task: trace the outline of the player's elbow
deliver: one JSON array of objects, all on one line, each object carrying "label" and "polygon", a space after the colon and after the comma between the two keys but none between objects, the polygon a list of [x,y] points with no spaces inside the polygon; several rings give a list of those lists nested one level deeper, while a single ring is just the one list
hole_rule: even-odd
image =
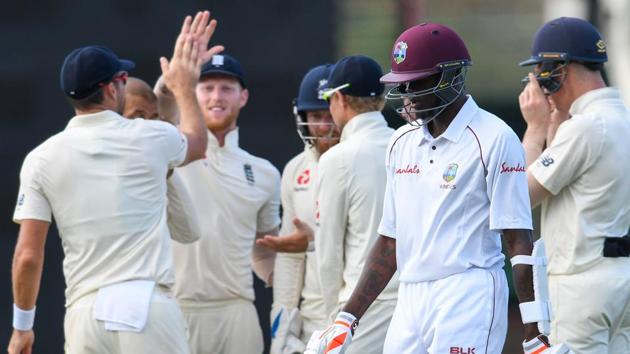
[{"label": "player's elbow", "polygon": [[43,251],[40,251],[28,249],[17,249],[14,255],[13,266],[14,271],[25,270],[32,270],[41,268],[43,264],[44,256]]}]

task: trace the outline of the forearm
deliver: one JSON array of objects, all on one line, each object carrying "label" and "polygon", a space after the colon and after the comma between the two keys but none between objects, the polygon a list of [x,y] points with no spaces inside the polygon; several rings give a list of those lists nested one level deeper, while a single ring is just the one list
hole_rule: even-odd
[{"label": "forearm", "polygon": [[29,310],[35,307],[37,297],[39,290],[43,266],[44,256],[43,252],[22,251],[16,248],[12,268],[12,277],[14,302],[21,310]]},{"label": "forearm", "polygon": [[397,267],[396,260],[396,239],[380,235],[371,250],[364,267],[359,281],[350,298],[342,310],[353,314],[357,319],[361,318],[367,309],[382,291],[396,272]]},{"label": "forearm", "polygon": [[544,149],[545,145],[545,141],[547,137],[547,127],[528,126],[523,137],[522,145],[525,151],[526,159],[527,166],[529,166],[538,159]]},{"label": "forearm", "polygon": [[181,120],[179,128],[182,133],[188,138],[188,155],[186,159],[189,162],[194,160],[203,158],[207,145],[207,130],[204,123],[203,115],[198,103],[194,90],[187,92],[174,93],[178,108],[181,113]]},{"label": "forearm", "polygon": [[[533,281],[533,276],[532,267],[528,265],[518,265],[513,268],[513,284],[519,303],[529,302],[535,300]],[[504,230],[504,238],[506,243],[508,256],[511,258],[518,255],[524,255],[529,256],[532,254],[533,246],[531,234],[530,230]],[[539,334],[536,323],[525,324],[525,336],[528,341]]]}]

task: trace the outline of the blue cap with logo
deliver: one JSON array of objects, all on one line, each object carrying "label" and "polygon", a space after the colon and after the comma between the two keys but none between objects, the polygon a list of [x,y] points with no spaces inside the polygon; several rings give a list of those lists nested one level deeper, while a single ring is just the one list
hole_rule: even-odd
[{"label": "blue cap with logo", "polygon": [[536,32],[532,46],[531,57],[518,65],[523,66],[533,65],[548,61],[568,61],[590,63],[603,63],[607,61],[606,45],[597,29],[590,23],[582,19],[567,17],[560,17],[546,23]]},{"label": "blue cap with logo", "polygon": [[326,64],[315,67],[309,70],[302,80],[299,89],[298,97],[296,98],[295,105],[297,111],[328,110],[329,106],[327,101],[323,99],[323,89],[327,86],[329,73],[332,66],[331,64]]},{"label": "blue cap with logo", "polygon": [[132,61],[119,59],[116,54],[107,47],[94,45],[78,48],[67,55],[62,66],[60,76],[60,83],[62,89],[66,95],[74,99],[82,99],[97,91],[102,85],[108,82],[120,71],[128,71],[134,68],[135,64]]},{"label": "blue cap with logo", "polygon": [[216,54],[206,63],[202,67],[200,76],[203,77],[207,75],[211,75],[215,74],[231,76],[235,78],[239,81],[243,88],[246,87],[244,79],[244,73],[240,63],[233,57],[229,55],[225,54]]},{"label": "blue cap with logo", "polygon": [[345,95],[360,97],[373,97],[381,95],[384,91],[384,85],[380,81],[381,76],[383,76],[382,70],[379,64],[371,58],[361,55],[353,55],[341,59],[334,65],[328,78],[327,88],[324,92],[324,98],[330,97],[334,92],[339,91]]}]

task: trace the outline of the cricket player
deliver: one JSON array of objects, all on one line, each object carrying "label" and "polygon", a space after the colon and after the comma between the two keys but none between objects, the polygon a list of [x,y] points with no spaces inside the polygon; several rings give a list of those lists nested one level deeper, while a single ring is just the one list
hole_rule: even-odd
[{"label": "cricket player", "polygon": [[[197,241],[200,237],[200,229],[197,215],[191,208],[192,203],[191,198],[180,177],[171,170],[167,173],[167,223],[172,240],[183,243],[188,243]],[[125,104],[122,116],[131,119],[139,118],[153,120],[160,119],[158,107],[157,97],[150,86],[144,81],[138,78],[133,77],[129,77],[126,86]]]},{"label": "cricket player", "polygon": [[630,164],[630,112],[623,103],[618,89],[607,86],[602,76],[603,65],[607,60],[607,47],[598,30],[588,22],[577,18],[561,17],[545,23],[534,36],[531,57],[519,65],[535,67],[527,78],[528,83],[518,98],[527,127],[522,143],[527,155],[527,175],[532,208],[542,203],[541,235],[546,247],[549,294],[552,311],[550,339],[552,343],[565,343],[576,353],[630,353],[630,238],[627,234],[630,227],[630,176],[627,169]]},{"label": "cricket player", "polygon": [[[192,206],[198,217],[202,235],[200,241],[187,245],[174,243],[173,252],[176,275],[175,294],[188,324],[190,348],[193,354],[212,353],[262,353],[264,344],[258,317],[255,307],[252,270],[267,284],[271,286],[275,252],[264,247],[255,245],[255,239],[268,234],[277,235],[280,222],[280,173],[270,162],[249,153],[239,147],[237,121],[240,111],[246,104],[249,96],[240,62],[227,54],[213,56],[202,68],[196,93],[206,124],[208,140],[205,158],[175,171],[183,181],[192,198]],[[156,90],[161,106],[167,104],[171,94],[168,86],[159,84]]]},{"label": "cricket player", "polygon": [[[397,110],[410,123],[394,132],[384,155],[387,179],[382,217],[377,238],[366,260],[361,278],[333,324],[326,331],[314,334],[308,345],[307,353],[342,353],[353,348],[353,332],[360,336],[363,326],[373,325],[364,313],[382,291],[397,270],[400,274],[398,301],[384,344],[383,353],[452,353],[456,354],[501,353],[507,330],[508,287],[503,269],[504,257],[501,252],[501,234],[510,256],[532,254],[531,213],[529,202],[523,150],[515,133],[499,118],[481,109],[465,91],[465,77],[472,60],[462,39],[451,28],[435,23],[424,23],[406,30],[396,40],[392,53],[392,70],[380,80],[396,86],[386,95],[391,99],[403,99],[404,105]],[[534,300],[531,266],[514,267],[515,289],[521,302]],[[536,323],[525,325],[526,340],[541,341]],[[363,180],[375,178],[377,171],[362,175]],[[337,107],[334,97],[330,104],[334,117]]]},{"label": "cricket player", "polygon": [[44,257],[44,245],[53,214],[58,227],[64,250],[64,273],[66,284],[65,353],[188,353],[184,318],[170,291],[174,281],[168,228],[166,224],[166,174],[168,169],[202,158],[207,144],[207,137],[203,128],[203,117],[193,91],[198,79],[202,58],[220,52],[223,47],[206,48],[217,22],[209,20],[209,12],[199,12],[194,19],[187,17],[176,42],[172,60],[160,59],[164,79],[172,90],[182,114],[180,131],[170,124],[154,121],[125,119],[121,116],[124,106],[127,72],[135,67],[132,61],[119,59],[110,49],[100,46],[89,46],[76,49],[66,57],[61,70],[61,87],[76,113],[65,129],[30,152],[24,161],[20,176],[20,189],[13,219],[21,225],[13,262],[14,330],[8,348],[10,354],[31,353],[34,339],[33,322]]},{"label": "cricket player", "polygon": [[[386,179],[382,156],[386,153],[387,143],[394,131],[388,126],[381,112],[385,102],[383,95],[384,87],[379,81],[382,72],[380,66],[373,60],[364,56],[356,55],[340,59],[331,71],[327,84],[329,88],[324,95],[329,100],[331,113],[334,121],[341,131],[340,143],[322,155],[318,168],[317,216],[318,225],[315,235],[315,247],[321,288],[326,312],[330,319],[349,301],[351,293],[356,286],[369,251],[378,238],[377,228],[382,213]],[[384,290],[365,313],[366,325],[357,333],[354,346],[350,348],[348,353],[382,353],[386,331],[396,305],[398,281],[396,275],[383,284]]]},{"label": "cricket player", "polygon": [[[339,132],[333,121],[328,108],[328,104],[322,97],[323,93],[322,89],[326,85],[331,64],[314,67],[303,78],[299,88],[299,93],[294,103],[294,111],[298,134],[304,142],[304,150],[288,162],[282,174],[281,191],[283,211],[281,237],[268,236],[256,242],[282,252],[277,254],[274,269],[273,290],[274,300],[271,314],[272,324],[271,354],[302,353],[313,331],[324,326],[328,323],[319,282],[317,262],[314,249],[303,251],[308,248],[308,242],[296,245],[294,233],[303,227],[315,228],[316,202],[314,193],[319,159],[328,149],[339,142]],[[299,246],[300,253],[289,253]]]}]

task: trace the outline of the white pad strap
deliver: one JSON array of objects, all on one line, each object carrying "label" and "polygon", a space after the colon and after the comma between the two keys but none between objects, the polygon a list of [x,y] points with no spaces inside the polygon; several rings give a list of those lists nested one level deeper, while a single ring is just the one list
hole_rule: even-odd
[{"label": "white pad strap", "polygon": [[511,258],[511,262],[512,266],[519,265],[543,266],[547,266],[547,261],[545,257],[539,257],[524,255],[517,255]]},{"label": "white pad strap", "polygon": [[534,301],[521,303],[519,305],[522,319],[524,324],[550,320],[549,305],[547,301]]}]

